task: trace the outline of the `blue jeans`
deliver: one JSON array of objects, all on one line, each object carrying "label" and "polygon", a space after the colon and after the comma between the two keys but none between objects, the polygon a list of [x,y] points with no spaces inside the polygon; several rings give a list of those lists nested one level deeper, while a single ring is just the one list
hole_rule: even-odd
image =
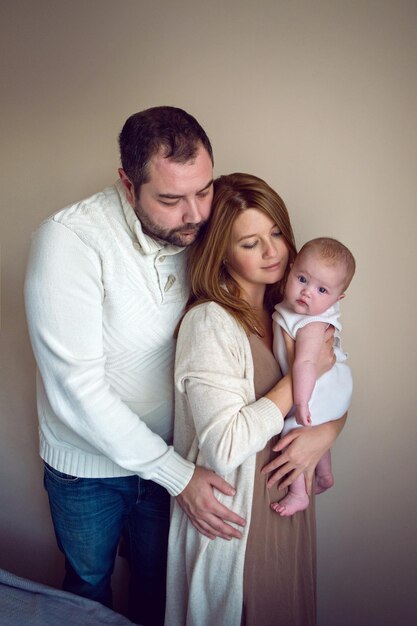
[{"label": "blue jeans", "polygon": [[44,484],[48,494],[52,518],[59,548],[64,553],[66,572],[63,585],[65,590],[112,607],[111,579],[120,538],[124,539],[124,547],[130,567],[129,602],[129,617],[132,621],[148,626],[162,626],[164,622],[167,546],[169,523],[169,495],[166,490],[154,482],[141,479],[136,476],[100,479],[75,477],[59,472],[45,463]]}]

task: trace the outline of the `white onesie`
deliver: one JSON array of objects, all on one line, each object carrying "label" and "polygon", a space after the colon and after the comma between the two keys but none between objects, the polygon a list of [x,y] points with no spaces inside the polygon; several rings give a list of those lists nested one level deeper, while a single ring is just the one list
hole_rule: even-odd
[{"label": "white onesie", "polygon": [[[288,365],[285,345],[281,329],[285,330],[295,341],[299,329],[310,323],[319,321],[335,327],[334,346],[334,351],[336,358],[336,363],[332,368],[317,380],[309,404],[312,424],[316,425],[337,419],[344,415],[349,407],[352,395],[352,377],[350,368],[345,362],[348,356],[342,351],[340,341],[340,332],[342,328],[340,321],[340,307],[338,302],[319,316],[302,315],[293,312],[284,302],[277,305],[272,316],[275,322],[274,329],[273,352],[279,363],[283,374],[288,373]],[[293,407],[284,422],[284,428],[281,434],[285,434],[298,426],[295,419]]]}]

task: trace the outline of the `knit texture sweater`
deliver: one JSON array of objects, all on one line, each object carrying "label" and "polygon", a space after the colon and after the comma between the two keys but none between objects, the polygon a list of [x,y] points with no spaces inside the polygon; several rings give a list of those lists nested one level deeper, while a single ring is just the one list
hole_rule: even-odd
[{"label": "knit texture sweater", "polygon": [[196,530],[175,501],[173,508],[169,539],[166,626],[212,626],[216,624],[235,626],[241,624],[244,562],[252,505],[256,452],[263,449],[270,438],[283,430],[283,416],[275,404],[267,398],[255,399],[253,361],[249,341],[243,329],[225,309],[213,302],[199,305],[188,312],[181,325],[177,345],[175,373],[175,422],[174,443],[178,451],[191,462],[213,469],[236,488],[236,495],[232,497],[216,492],[217,498],[226,506],[247,519],[241,540],[209,540]]},{"label": "knit texture sweater", "polygon": [[181,248],[157,242],[144,234],[134,211],[126,199],[122,186],[119,181],[115,186],[62,210],[45,221],[34,234],[25,284],[25,296],[28,326],[38,370],[37,391],[41,457],[59,471],[80,477],[115,477],[135,474],[156,481],[174,495],[182,491],[192,476],[194,466],[182,458],[172,447],[173,417],[173,365],[175,345],[173,333],[183,310],[188,290],[184,276],[185,255]]}]

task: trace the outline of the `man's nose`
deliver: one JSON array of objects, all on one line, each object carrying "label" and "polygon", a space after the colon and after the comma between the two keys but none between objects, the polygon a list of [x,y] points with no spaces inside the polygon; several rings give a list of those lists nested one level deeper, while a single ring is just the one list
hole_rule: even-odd
[{"label": "man's nose", "polygon": [[196,199],[191,199],[187,201],[185,209],[183,216],[183,223],[189,223],[197,224],[202,221],[202,217],[198,203]]}]

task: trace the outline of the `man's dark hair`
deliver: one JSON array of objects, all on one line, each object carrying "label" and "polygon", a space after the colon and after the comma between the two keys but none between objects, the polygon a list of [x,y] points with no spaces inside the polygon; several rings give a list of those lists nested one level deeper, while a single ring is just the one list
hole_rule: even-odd
[{"label": "man's dark hair", "polygon": [[213,153],[210,141],[205,132],[195,118],[180,108],[168,106],[160,106],[151,108],[134,114],[127,119],[119,136],[121,163],[126,174],[134,186],[135,193],[139,194],[141,185],[149,181],[149,164],[154,155],[161,151],[164,158],[168,158],[179,163],[185,163],[195,158],[200,143],[206,149],[213,163]]}]

